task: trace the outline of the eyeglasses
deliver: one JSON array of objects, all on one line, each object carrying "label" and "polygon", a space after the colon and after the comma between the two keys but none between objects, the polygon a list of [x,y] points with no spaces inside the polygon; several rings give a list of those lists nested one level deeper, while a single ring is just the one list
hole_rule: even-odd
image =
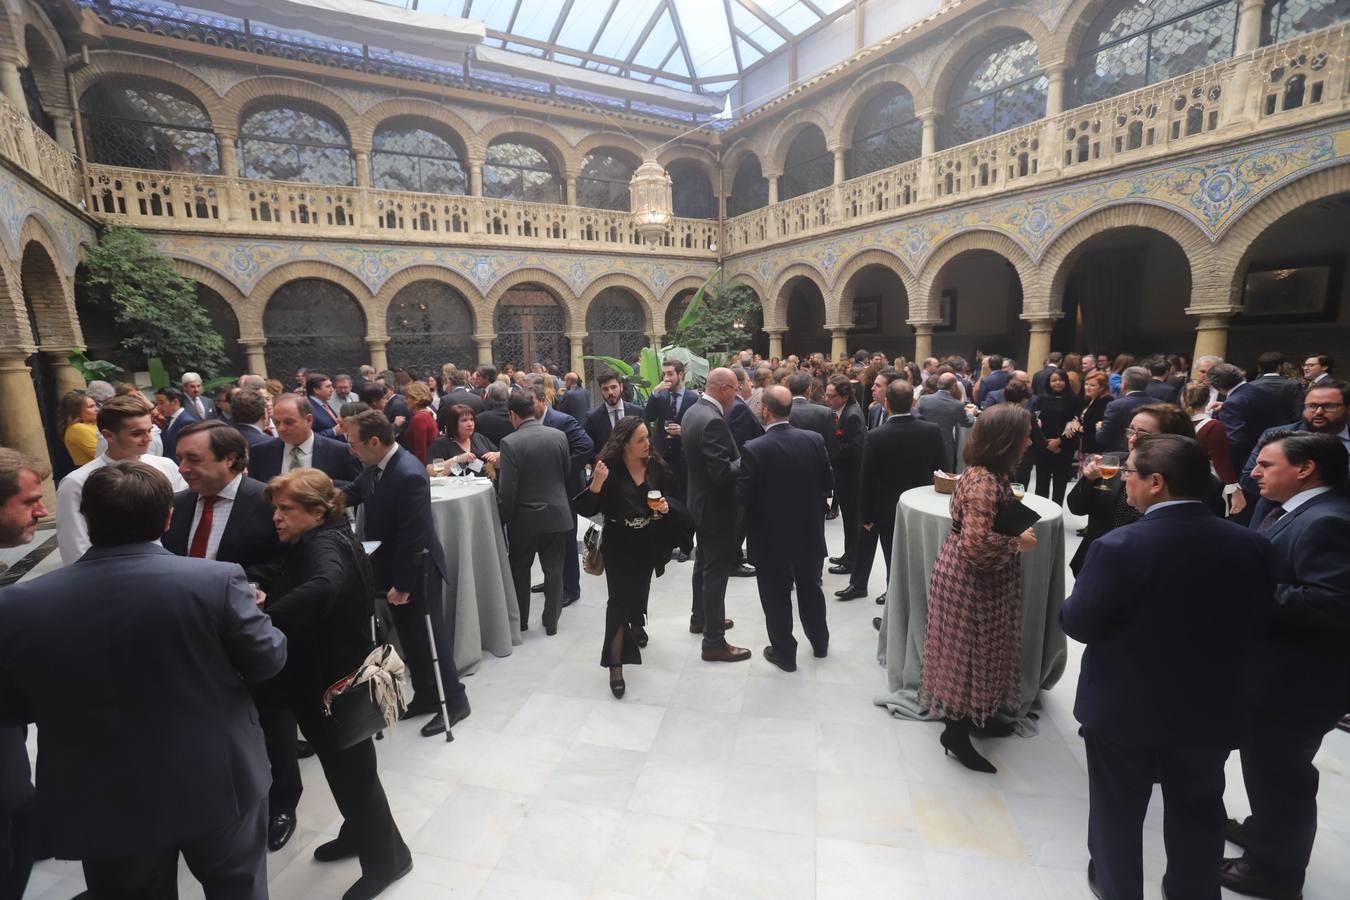
[{"label": "eyeglasses", "polygon": [[1124,466],[1119,466],[1118,473],[1123,477],[1129,475],[1133,475],[1138,474],[1139,470],[1137,468]]},{"label": "eyeglasses", "polygon": [[1125,428],[1125,433],[1127,437],[1133,437],[1150,435],[1155,433],[1146,430],[1137,428],[1131,426]]},{"label": "eyeglasses", "polygon": [[1346,404],[1342,403],[1329,403],[1305,402],[1304,407],[1305,411],[1315,411],[1319,409],[1326,411],[1334,411],[1344,408]]}]

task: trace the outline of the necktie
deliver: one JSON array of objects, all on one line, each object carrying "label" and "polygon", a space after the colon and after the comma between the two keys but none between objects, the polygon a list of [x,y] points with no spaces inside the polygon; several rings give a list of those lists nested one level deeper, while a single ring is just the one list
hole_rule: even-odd
[{"label": "necktie", "polygon": [[199,397],[194,399],[194,404],[199,420],[204,420],[206,416],[204,406],[202,401]]},{"label": "necktie", "polygon": [[1270,531],[1279,520],[1285,515],[1286,511],[1282,505],[1275,505],[1266,515],[1258,528],[1258,532],[1264,534]]},{"label": "necktie", "polygon": [[612,422],[612,428],[617,428],[620,420],[620,410],[616,408],[611,410]]},{"label": "necktie", "polygon": [[264,430],[269,436],[275,436],[275,431],[273,425],[269,423]]},{"label": "necktie", "polygon": [[302,468],[303,466],[302,456],[300,447],[298,445],[291,447],[290,456],[290,470]]},{"label": "necktie", "polygon": [[219,498],[215,496],[199,498],[202,505],[202,512],[198,526],[193,536],[189,550],[188,556],[194,558],[205,558],[213,523],[213,508]]}]

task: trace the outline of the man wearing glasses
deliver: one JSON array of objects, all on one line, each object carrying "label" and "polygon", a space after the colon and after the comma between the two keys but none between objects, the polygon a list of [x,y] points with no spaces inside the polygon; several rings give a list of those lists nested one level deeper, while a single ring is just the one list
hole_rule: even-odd
[{"label": "man wearing glasses", "polygon": [[1272,504],[1261,497],[1258,484],[1252,477],[1260,448],[1268,435],[1284,430],[1329,434],[1336,437],[1350,451],[1350,435],[1347,431],[1350,409],[1347,405],[1350,388],[1345,382],[1324,380],[1309,389],[1304,398],[1302,419],[1297,422],[1268,429],[1261,436],[1245,463],[1239,482],[1241,489],[1241,505],[1235,505],[1234,514],[1241,510],[1241,506],[1256,504],[1250,520],[1260,522]]}]

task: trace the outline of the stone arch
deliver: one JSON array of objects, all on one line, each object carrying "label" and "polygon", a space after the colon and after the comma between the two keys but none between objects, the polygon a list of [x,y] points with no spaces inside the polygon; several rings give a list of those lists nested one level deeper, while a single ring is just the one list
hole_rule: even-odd
[{"label": "stone arch", "polygon": [[561,278],[547,269],[528,267],[510,272],[494,283],[485,296],[486,309],[494,315],[498,303],[505,293],[515,287],[525,284],[537,284],[547,289],[561,305],[565,314],[565,332],[572,333],[584,326],[584,317],[579,316],[579,302],[574,290]]},{"label": "stone arch", "polygon": [[247,296],[233,281],[220,273],[196,262],[174,257],[172,261],[175,270],[182,276],[206,286],[222,297],[233,311],[240,325],[240,340],[254,340],[263,338],[262,313],[266,298],[256,294],[252,297]]},{"label": "stone arch", "polygon": [[[661,296],[657,299],[653,313],[653,319],[661,324],[658,334],[665,333],[665,327],[671,306],[682,293],[692,290],[696,291],[707,279],[697,275],[686,275],[677,278],[669,284]],[[750,282],[747,278],[732,278],[727,281],[740,280]],[[757,296],[761,295],[756,287]]]},{"label": "stone arch", "polygon": [[1061,27],[1056,31],[1052,45],[1058,58],[1071,65],[1075,64],[1089,30],[1099,15],[1119,0],[1071,0],[1061,19]]},{"label": "stone arch", "polygon": [[386,321],[390,304],[399,291],[411,284],[422,281],[434,281],[448,285],[464,297],[474,314],[475,332],[489,334],[492,330],[492,309],[486,302],[482,293],[471,281],[456,271],[440,265],[415,265],[399,271],[384,281],[374,295],[369,313],[381,323]]},{"label": "stone arch", "polygon": [[421,118],[440,125],[454,133],[463,144],[470,159],[480,162],[487,146],[480,141],[478,133],[468,121],[444,106],[428,100],[413,98],[399,98],[382,101],[374,105],[352,124],[351,140],[355,146],[365,147],[372,145],[374,136],[386,121],[397,118]]},{"label": "stone arch", "polygon": [[578,170],[582,162],[589,153],[606,147],[618,149],[633,156],[639,165],[645,160],[650,151],[638,141],[630,136],[614,132],[599,132],[588,135],[575,145],[574,151]]},{"label": "stone arch", "polygon": [[569,141],[556,129],[541,121],[519,116],[509,116],[496,119],[478,133],[478,138],[485,154],[492,143],[498,138],[514,134],[528,135],[539,145],[538,149],[552,155],[562,177],[567,178],[573,177],[580,167],[581,159]]},{"label": "stone arch", "polygon": [[626,273],[609,273],[591,282],[581,294],[578,300],[577,321],[585,322],[592,303],[601,292],[610,288],[619,288],[627,291],[638,301],[643,311],[644,319],[644,332],[649,335],[656,332],[655,301],[650,287],[635,277]]},{"label": "stone arch", "polygon": [[[28,63],[48,111],[70,111],[72,104],[65,72],[65,60],[66,54],[64,42],[45,12],[40,6],[30,3],[26,11],[27,15],[24,40]],[[37,39],[36,45],[29,41],[28,28]]]},{"label": "stone arch", "polygon": [[19,278],[23,299],[39,324],[39,332],[35,337],[43,350],[64,350],[83,345],[83,338],[76,313],[73,278],[63,274],[62,257],[46,226],[33,214],[25,220],[20,232]]},{"label": "stone arch", "polygon": [[238,119],[232,119],[221,96],[202,79],[180,65],[153,57],[110,51],[98,51],[91,54],[91,64],[76,70],[71,76],[76,103],[90,87],[99,82],[123,77],[132,79],[153,81],[186,92],[204,108],[216,133],[235,134],[238,128]]},{"label": "stone arch", "polygon": [[[367,284],[349,271],[331,263],[311,260],[307,261],[286,263],[271,270],[259,280],[250,292],[250,304],[257,304],[259,331],[262,331],[262,317],[268,303],[279,288],[293,281],[310,278],[326,280],[342,287],[352,295],[361,307],[366,319],[368,338],[383,339],[384,321],[374,317],[374,297]],[[241,332],[244,321],[241,317]]]},{"label": "stone arch", "polygon": [[834,145],[828,143],[835,132],[829,120],[813,106],[798,109],[787,116],[774,130],[768,142],[768,149],[762,162],[763,170],[767,176],[771,173],[781,174],[788,150],[792,142],[807,126],[816,125],[825,137],[828,145],[832,150]]},{"label": "stone arch", "polygon": [[10,261],[5,253],[0,252],[0,348],[7,350],[18,350],[24,356],[30,355],[36,348],[36,337],[32,331],[27,315],[17,266]]},{"label": "stone arch", "polygon": [[900,64],[887,64],[868,73],[859,79],[837,98],[840,114],[832,131],[826,131],[827,140],[832,147],[847,148],[851,147],[853,132],[862,109],[874,96],[890,87],[901,86],[911,94],[916,112],[928,105],[928,95],[921,82],[907,66]]},{"label": "stone arch", "polygon": [[1246,269],[1254,246],[1266,230],[1285,216],[1310,203],[1347,192],[1346,178],[1350,165],[1343,163],[1302,176],[1273,190],[1254,202],[1235,220],[1228,224],[1214,248],[1212,274],[1206,284],[1207,290],[1202,294],[1197,286],[1193,286],[1194,295],[1210,304],[1240,306]]},{"label": "stone arch", "polygon": [[1028,300],[1048,301],[1048,308],[1033,311],[1053,313],[1062,311],[1065,286],[1083,247],[1088,241],[1106,232],[1126,228],[1145,228],[1169,237],[1180,247],[1191,266],[1191,278],[1193,286],[1212,267],[1213,244],[1200,228],[1180,214],[1152,204],[1129,202],[1117,204],[1093,211],[1060,231],[1041,255],[1037,265],[1037,290],[1033,293],[1030,285],[1024,285]]},{"label": "stone arch", "polygon": [[825,303],[827,318],[829,313],[828,305],[829,301],[828,280],[812,265],[805,263],[794,263],[778,274],[768,292],[761,295],[764,308],[764,323],[763,328],[767,331],[771,329],[785,330],[787,326],[787,311],[788,289],[792,283],[799,278],[808,278],[818,288]]},{"label": "stone arch", "polygon": [[668,169],[672,163],[683,161],[691,161],[703,169],[713,187],[715,194],[720,190],[719,186],[721,181],[722,170],[718,163],[716,156],[710,151],[704,148],[685,145],[674,145],[659,153],[657,157],[659,164]]},{"label": "stone arch", "polygon": [[917,289],[911,303],[911,313],[915,321],[936,321],[938,317],[937,300],[932,289],[945,265],[960,254],[974,250],[986,250],[1001,256],[1014,266],[1025,294],[1035,283],[1036,268],[1027,252],[1011,238],[1000,232],[979,229],[964,232],[948,239],[940,245],[927,257],[918,273]]},{"label": "stone arch", "polygon": [[763,153],[752,145],[747,138],[740,138],[722,156],[722,170],[727,174],[727,192],[730,192],[730,184],[739,168],[744,162],[746,157],[753,157],[760,163],[762,172],[765,165],[765,157]]},{"label": "stone arch", "polygon": [[289,100],[304,106],[316,107],[331,114],[345,130],[354,151],[369,150],[369,143],[358,144],[355,139],[361,117],[344,98],[327,88],[315,83],[294,78],[278,76],[264,76],[245,80],[229,90],[224,97],[228,125],[236,131],[241,127],[243,119],[257,106],[277,100]]},{"label": "stone arch", "polygon": [[1042,69],[1063,62],[1046,51],[1054,46],[1054,39],[1040,18],[1029,10],[1017,8],[1002,8],[972,20],[952,37],[946,49],[934,65],[928,80],[928,100],[932,109],[940,113],[946,109],[953,81],[973,54],[988,46],[1001,34],[1020,32],[1034,41],[1038,49],[1038,59]]},{"label": "stone arch", "polygon": [[914,275],[898,256],[887,250],[873,248],[858,252],[838,269],[831,291],[825,295],[826,303],[827,321],[847,324],[853,322],[851,282],[865,269],[874,266],[880,266],[890,271],[900,279],[908,298],[916,297],[917,284]]}]

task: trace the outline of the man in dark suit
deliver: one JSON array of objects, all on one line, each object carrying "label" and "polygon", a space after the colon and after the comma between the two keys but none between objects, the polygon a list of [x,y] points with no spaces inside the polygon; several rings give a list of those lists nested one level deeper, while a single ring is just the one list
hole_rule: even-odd
[{"label": "man in dark suit", "polygon": [[[568,440],[570,458],[568,478],[565,485],[569,500],[585,489],[585,468],[594,458],[597,448],[579,421],[551,406],[548,402],[544,381],[547,376],[537,374],[531,376],[530,389],[534,396],[536,418],[545,426],[562,432]],[[573,515],[571,544],[564,549],[563,606],[570,606],[581,598],[578,530],[579,524],[577,517]]]},{"label": "man in dark suit", "polygon": [[[1222,824],[1215,812],[1222,804],[1225,759],[1242,737],[1246,709],[1242,692],[1273,592],[1271,549],[1264,538],[1213,515],[1201,501],[1209,486],[1209,459],[1195,439],[1164,434],[1139,437],[1122,473],[1129,504],[1145,514],[1140,521],[1105,534],[1092,545],[1071,596],[1064,602],[1059,619],[1066,634],[1086,643],[1074,711],[1083,728],[1089,772],[1089,881],[1098,897],[1142,897],[1142,829],[1154,782],[1161,782],[1166,814],[1168,863],[1162,884],[1165,897],[1218,897],[1218,863],[1223,847]],[[1216,553],[1225,565],[1198,571],[1189,564],[1192,541]]]},{"label": "man in dark suit", "polygon": [[1327,380],[1336,378],[1332,373],[1334,365],[1334,359],[1329,354],[1317,353],[1307,357],[1301,366],[1305,382],[1309,388],[1316,386]]},{"label": "man in dark suit", "polygon": [[1011,377],[1012,368],[1005,367],[1005,360],[1000,356],[991,354],[988,358],[990,367],[990,374],[979,381],[977,402],[982,409],[991,403],[989,398],[992,393],[1004,389]]},{"label": "man in dark suit", "polygon": [[512,432],[513,428],[509,416],[507,404],[512,390],[504,384],[494,382],[486,388],[483,412],[477,416],[476,430],[499,447],[503,438]]},{"label": "man in dark suit", "polygon": [[231,405],[233,416],[233,424],[244,436],[250,448],[250,454],[259,446],[275,440],[274,436],[267,433],[265,429],[268,425],[267,404],[265,398],[258,392],[247,388],[234,390]]},{"label": "man in dark suit", "polygon": [[[943,468],[944,452],[940,427],[912,416],[913,386],[907,381],[898,378],[888,386],[885,396],[888,418],[881,427],[867,433],[863,448],[859,481],[860,504],[859,516],[864,538],[849,586],[835,595],[842,601],[866,596],[876,545],[880,543],[889,576],[896,507],[901,494],[912,488],[933,484],[933,470]],[[875,535],[875,543],[866,543],[867,535]]]},{"label": "man in dark suit", "polygon": [[[196,423],[180,435],[180,473],[189,486],[173,498],[173,518],[161,542],[172,554],[239,564],[253,581],[265,584],[273,575],[282,547],[272,522],[273,508],[264,495],[264,483],[244,474],[249,464],[248,448],[241,432],[219,421]],[[269,794],[268,849],[280,850],[295,833],[297,804],[303,792],[294,715],[282,698],[280,685],[268,681],[252,688],[271,766],[272,782]]]},{"label": "man in dark suit", "polygon": [[654,446],[671,467],[674,474],[674,483],[668,493],[682,501],[687,495],[686,481],[687,471],[683,453],[682,423],[684,415],[698,402],[699,394],[685,385],[685,366],[680,360],[668,360],[663,363],[663,380],[653,393],[644,410]]},{"label": "man in dark suit", "polygon": [[[127,460],[91,473],[81,497],[92,547],[77,563],[7,589],[0,607],[0,723],[37,723],[40,732],[38,813],[49,852],[60,858],[81,860],[91,895],[159,900],[177,896],[178,857],[181,852],[208,897],[266,899],[267,758],[246,685],[276,676],[286,660],[286,640],[259,610],[242,569],[238,565],[176,558],[155,543],[169,518],[173,499],[168,481],[150,466]],[[153,664],[139,657],[153,647]]]},{"label": "man in dark suit", "polygon": [[191,411],[184,406],[184,395],[178,390],[171,387],[164,387],[157,390],[155,394],[156,409],[163,421],[161,432],[164,455],[171,459],[177,460],[176,447],[177,438],[184,429],[198,421]]},{"label": "man in dark suit", "polygon": [[793,635],[791,594],[795,584],[802,627],[817,659],[827,656],[829,638],[824,597],[821,587],[821,571],[827,551],[824,534],[824,508],[832,487],[831,467],[822,440],[815,433],[791,426],[791,394],[781,386],[768,386],[762,396],[766,433],[743,445],[736,491],[746,514],[750,559],[756,568],[758,588],[770,643],[763,651],[765,659],[787,672],[795,671],[797,642]]},{"label": "man in dark suit", "polygon": [[1256,367],[1258,375],[1250,384],[1279,398],[1272,401],[1272,405],[1283,408],[1287,413],[1284,420],[1298,415],[1305,386],[1297,380],[1285,376],[1282,371],[1286,361],[1284,355],[1278,352],[1266,352],[1258,356]]},{"label": "man in dark suit", "polygon": [[733,625],[725,616],[725,595],[728,579],[740,563],[740,513],[734,488],[739,452],[725,420],[725,410],[730,408],[736,395],[736,376],[727,368],[716,368],[709,373],[702,398],[685,414],[680,426],[688,478],[688,507],[696,526],[697,546],[692,584],[691,633],[703,634],[702,657],[705,661],[735,662],[750,659],[750,651],[727,643],[724,632]]},{"label": "man in dark suit", "polygon": [[382,411],[393,425],[396,438],[401,443],[403,433],[412,415],[402,395],[397,376],[393,371],[385,370],[378,374],[375,383],[383,388],[381,405],[372,404],[373,407]]},{"label": "man in dark suit", "polygon": [[919,397],[915,406],[915,415],[923,420],[937,425],[941,430],[944,449],[944,471],[956,472],[956,428],[970,424],[970,416],[959,396],[959,378],[951,372],[938,376],[937,392]]},{"label": "man in dark suit", "polygon": [[[370,558],[376,589],[383,593],[410,672],[414,695],[403,719],[432,713],[432,718],[420,728],[422,736],[438,735],[470,715],[470,705],[454,663],[455,622],[444,601],[446,570],[444,552],[432,521],[429,478],[419,459],[395,443],[392,424],[379,410],[368,410],[346,420],[349,441],[364,470],[345,490],[351,506],[364,506],[359,517],[363,540],[383,542]],[[449,721],[439,712],[436,679],[439,673]],[[426,634],[428,614],[439,666],[433,662]],[[434,573],[426,572],[421,560],[435,569]]]},{"label": "man in dark suit", "polygon": [[[1344,493],[1350,456],[1341,442],[1330,434],[1278,432],[1266,438],[1253,473],[1263,498],[1274,504],[1262,520],[1250,524],[1274,546],[1274,606],[1270,626],[1257,650],[1254,676],[1247,681],[1251,725],[1241,743],[1242,773],[1252,813],[1240,826],[1230,820],[1226,837],[1246,851],[1241,858],[1224,860],[1219,876],[1224,887],[1250,896],[1295,900],[1301,893],[1317,830],[1318,771],[1313,761],[1325,736],[1345,713],[1350,677],[1350,655],[1346,651],[1346,637],[1350,630],[1350,499]],[[1244,682],[1225,677],[1225,695]],[[1224,567],[1235,564],[1235,556],[1224,554]],[[1214,591],[1216,602],[1230,599]]]},{"label": "man in dark suit", "polygon": [[903,376],[898,371],[892,368],[884,368],[878,373],[871,386],[871,402],[868,409],[867,418],[867,426],[869,430],[880,426],[885,420],[887,416],[884,399],[887,386],[894,380]]},{"label": "man in dark suit", "polygon": [[521,618],[521,631],[527,630],[530,604],[530,569],[537,554],[543,571],[544,608],[542,618],[547,636],[556,634],[563,597],[564,558],[571,540],[575,556],[574,534],[577,519],[572,510],[567,486],[571,464],[570,450],[567,437],[561,430],[545,427],[539,418],[533,393],[523,391],[512,394],[508,407],[515,430],[501,442],[498,493],[502,521],[507,531],[510,564]]},{"label": "man in dark suit", "polygon": [[180,389],[183,396],[183,406],[199,421],[204,421],[209,419],[216,418],[217,411],[212,398],[203,394],[201,376],[195,372],[188,372],[183,374],[180,380]]},{"label": "man in dark suit", "polygon": [[438,423],[443,434],[452,431],[449,421],[450,411],[455,405],[465,405],[474,411],[476,416],[484,412],[486,407],[481,392],[469,389],[458,380],[463,377],[463,373],[451,373],[444,376],[445,393],[442,397],[438,410]]},{"label": "man in dark suit", "polygon": [[1245,381],[1241,370],[1230,364],[1220,363],[1210,368],[1206,376],[1212,388],[1217,389],[1221,404],[1216,417],[1224,425],[1230,447],[1230,458],[1235,461],[1248,459],[1260,436],[1265,430],[1278,426],[1298,417],[1295,406],[1280,386]]},{"label": "man in dark suit", "polygon": [[[582,383],[580,376],[573,372],[568,372],[564,377],[564,390],[557,402],[557,410],[572,416],[579,421],[585,421],[590,411],[590,395]],[[603,444],[596,443],[597,451]],[[620,381],[620,392],[622,393],[623,385]],[[600,384],[603,394],[603,380]]]},{"label": "man in dark suit", "polygon": [[[335,438],[336,417],[329,404],[335,393],[335,389],[332,380],[325,374],[310,371],[306,376],[305,387],[305,394],[310,402],[313,419],[313,431],[324,437]],[[279,402],[281,397],[273,403]]]},{"label": "man in dark suit", "polygon": [[844,375],[835,375],[830,378],[825,395],[827,407],[833,411],[835,419],[835,455],[829,461],[833,470],[833,489],[838,499],[843,522],[844,544],[842,556],[831,559],[830,574],[850,574],[857,562],[857,547],[860,523],[858,519],[859,481],[862,452],[866,429],[861,408],[853,400],[853,383]]},{"label": "man in dark suit", "polygon": [[811,387],[812,377],[809,373],[798,371],[789,376],[786,385],[793,397],[791,423],[795,427],[813,431],[820,435],[825,444],[828,456],[832,459],[838,454],[838,440],[833,413],[827,406],[811,402],[806,396]]},{"label": "man in dark suit", "polygon": [[1057,351],[1050,353],[1046,359],[1044,368],[1034,374],[1031,380],[1032,395],[1040,395],[1045,393],[1049,390],[1048,382],[1050,374],[1060,367],[1063,360],[1063,354]]},{"label": "man in dark suit", "polygon": [[285,394],[275,402],[273,410],[279,437],[251,448],[249,475],[264,483],[295,468],[314,468],[324,472],[340,488],[344,488],[360,474],[360,466],[346,442],[322,436],[313,430],[315,404],[296,394]]},{"label": "man in dark suit", "polygon": [[595,454],[599,453],[607,441],[612,430],[620,420],[628,416],[642,416],[641,408],[622,399],[623,389],[623,380],[615,373],[606,371],[600,374],[598,381],[603,401],[583,417],[584,429],[592,442]]},{"label": "man in dark suit", "polygon": [[1097,444],[1105,452],[1124,453],[1127,449],[1127,437],[1126,430],[1138,408],[1156,402],[1145,391],[1151,377],[1147,369],[1137,366],[1130,366],[1122,374],[1122,396],[1108,403],[1101,423],[1097,431]]},{"label": "man in dark suit", "polygon": [[1178,404],[1180,389],[1183,385],[1176,384],[1169,379],[1170,365],[1164,356],[1155,356],[1146,363],[1151,376],[1144,392],[1156,403]]},{"label": "man in dark suit", "polygon": [[751,440],[762,435],[765,430],[763,424],[754,414],[747,401],[751,393],[750,378],[743,368],[736,367],[732,369],[738,380],[737,395],[731,407],[727,412],[726,420],[738,447],[742,447]]},{"label": "man in dark suit", "polygon": [[1242,494],[1234,496],[1235,503],[1240,498],[1243,504],[1254,508],[1247,519],[1261,522],[1273,504],[1260,495],[1259,484],[1252,477],[1262,445],[1268,436],[1278,431],[1321,433],[1333,435],[1350,451],[1350,387],[1341,381],[1324,380],[1309,388],[1303,400],[1302,416],[1296,421],[1271,428],[1262,433],[1241,471],[1239,481]]}]

